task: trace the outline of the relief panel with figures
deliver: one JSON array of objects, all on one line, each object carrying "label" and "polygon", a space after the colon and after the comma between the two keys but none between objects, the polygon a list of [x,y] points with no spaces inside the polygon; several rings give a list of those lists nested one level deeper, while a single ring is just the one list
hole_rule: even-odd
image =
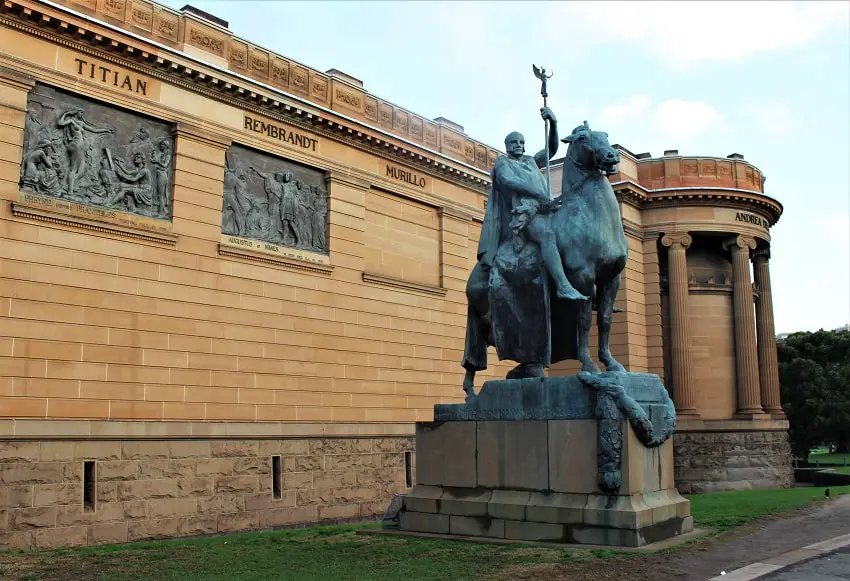
[{"label": "relief panel with figures", "polygon": [[305,251],[322,254],[328,254],[327,228],[328,198],[323,172],[292,162],[237,145],[232,145],[227,152],[223,196],[222,221],[222,233]]},{"label": "relief panel with figures", "polygon": [[170,219],[171,209],[173,157],[172,129],[169,124],[41,85],[37,85],[29,94],[25,124],[23,156],[19,183],[21,190],[72,202],[163,220]]}]

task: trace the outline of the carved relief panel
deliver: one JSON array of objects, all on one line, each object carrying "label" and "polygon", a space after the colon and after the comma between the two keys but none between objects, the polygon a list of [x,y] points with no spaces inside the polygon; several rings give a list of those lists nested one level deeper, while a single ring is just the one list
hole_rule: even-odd
[{"label": "carved relief panel", "polygon": [[234,144],[227,150],[222,212],[222,233],[322,254],[328,254],[327,226],[328,208],[328,195],[325,185],[325,176],[323,172],[289,161]]},{"label": "carved relief panel", "polygon": [[158,219],[171,219],[173,152],[172,129],[169,124],[41,85],[37,85],[29,94],[25,125],[23,158],[20,177],[21,190],[66,200]]}]

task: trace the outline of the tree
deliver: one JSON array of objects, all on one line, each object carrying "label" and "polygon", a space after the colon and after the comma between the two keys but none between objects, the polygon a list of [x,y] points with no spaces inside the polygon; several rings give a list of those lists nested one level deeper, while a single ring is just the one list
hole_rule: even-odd
[{"label": "tree", "polygon": [[835,445],[838,451],[845,452],[850,450],[850,331],[820,331],[813,333],[795,333],[777,342],[781,391],[783,406],[790,423],[790,436],[793,453],[798,457],[807,458],[812,447],[823,443]]}]

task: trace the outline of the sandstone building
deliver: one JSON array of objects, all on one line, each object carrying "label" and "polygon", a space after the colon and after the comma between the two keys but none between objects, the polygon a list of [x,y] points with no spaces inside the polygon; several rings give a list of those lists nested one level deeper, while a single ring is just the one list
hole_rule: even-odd
[{"label": "sandstone building", "polygon": [[[0,27],[0,546],[34,548],[105,543],[364,518],[382,513],[391,495],[408,489],[415,478],[413,422],[431,420],[434,403],[460,401],[467,276],[473,266],[492,167],[499,151],[467,136],[461,126],[443,118],[429,119],[370,94],[357,79],[336,70],[321,72],[238,38],[219,20],[188,7],[178,12],[145,0],[3,0]],[[781,205],[764,194],[762,173],[740,157],[635,156],[620,147],[623,160],[615,184],[632,253],[617,304],[611,350],[630,370],[655,372],[665,379],[681,415],[676,474],[683,490],[788,485],[790,473],[785,420],[780,408],[769,277],[769,229],[781,215]],[[493,358],[485,377],[503,376],[510,364]]]}]

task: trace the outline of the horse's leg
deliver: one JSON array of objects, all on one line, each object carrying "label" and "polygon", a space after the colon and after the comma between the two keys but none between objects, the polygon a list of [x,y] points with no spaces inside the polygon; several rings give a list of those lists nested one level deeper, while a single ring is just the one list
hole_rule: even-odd
[{"label": "horse's leg", "polygon": [[[574,302],[577,315],[578,329],[578,349],[577,358],[582,364],[582,371],[599,374],[600,370],[590,355],[589,344],[589,335],[592,324],[593,300],[589,298],[588,300]],[[593,296],[594,288],[594,277],[590,271],[582,271],[573,276],[574,287],[581,293],[589,297]]]},{"label": "horse's leg", "polygon": [[599,299],[597,315],[598,337],[599,341],[598,346],[598,353],[600,361],[606,366],[606,371],[617,372],[625,371],[625,368],[618,362],[614,358],[611,354],[609,344],[611,327],[612,323],[615,299],[619,288],[621,274],[619,273],[609,281],[601,285],[599,295]]},{"label": "horse's leg", "polygon": [[475,397],[474,384],[475,372],[487,369],[487,349],[491,333],[491,327],[488,317],[489,303],[488,299],[489,287],[489,270],[483,269],[480,263],[474,267],[467,284],[466,292],[468,303],[466,336],[462,366],[467,370],[463,383],[463,388],[467,395],[467,401]]}]

